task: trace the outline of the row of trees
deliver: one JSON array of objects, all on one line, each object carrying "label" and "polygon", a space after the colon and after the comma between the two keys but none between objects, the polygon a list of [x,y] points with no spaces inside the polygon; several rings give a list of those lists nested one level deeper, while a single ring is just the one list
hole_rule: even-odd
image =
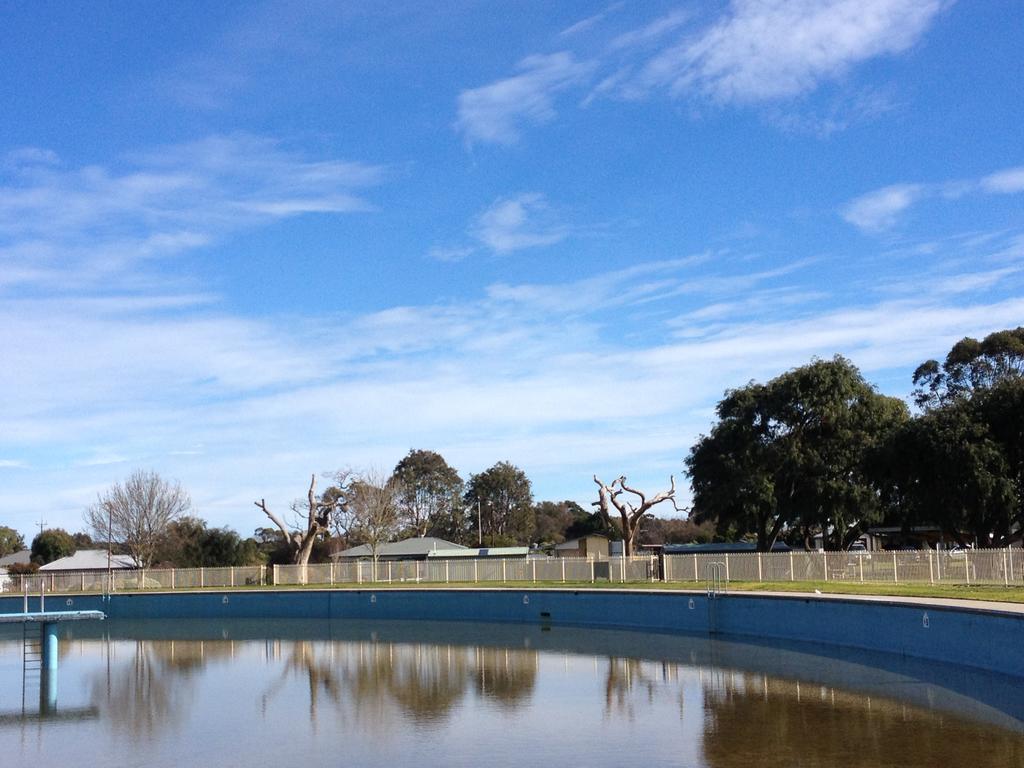
[{"label": "row of trees", "polygon": [[717,421],[708,435],[701,436],[685,461],[693,486],[693,518],[696,523],[714,522],[721,536],[754,538],[763,552],[781,538],[806,545],[813,534],[822,533],[827,548],[843,549],[870,524],[896,525],[908,531],[915,526],[937,526],[953,541],[998,547],[1021,538],[1024,511],[1024,327],[992,334],[980,341],[967,337],[952,348],[944,362],[929,360],[915,371],[913,400],[921,411],[913,417],[903,400],[880,395],[847,359],[818,360],[780,375],[765,384],[752,383],[728,392],[717,408]]}]

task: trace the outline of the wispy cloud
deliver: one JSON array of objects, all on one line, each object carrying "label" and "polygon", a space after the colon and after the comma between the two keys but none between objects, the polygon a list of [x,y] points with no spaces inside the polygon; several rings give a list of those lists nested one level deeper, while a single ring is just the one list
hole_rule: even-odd
[{"label": "wispy cloud", "polygon": [[[917,44],[950,0],[733,0],[724,12],[702,27],[694,26],[695,13],[687,8],[675,9],[643,25],[612,37],[602,52],[589,55],[581,63],[569,52],[529,57],[519,64],[520,74],[459,94],[457,124],[469,141],[515,144],[525,124],[546,122],[555,116],[554,96],[563,91],[586,89],[580,102],[584,107],[605,96],[636,101],[662,94],[725,106],[756,106],[769,109],[769,121],[783,127],[827,136],[857,120],[869,119],[892,107],[890,95],[856,88],[836,100],[824,115],[806,115],[779,108],[831,82],[842,82],[852,69],[870,60],[902,53]],[[561,39],[602,20],[604,13],[583,20],[560,34]]]},{"label": "wispy cloud", "polygon": [[111,166],[66,167],[47,150],[20,150],[8,156],[0,181],[0,261],[4,283],[45,283],[53,286],[67,279],[80,283],[126,275],[126,265],[205,246],[228,232],[261,225],[274,220],[308,214],[339,214],[372,209],[362,191],[383,181],[387,172],[380,166],[340,160],[311,160],[290,151],[273,139],[239,134],[214,137],[130,154]]},{"label": "wispy cloud", "polygon": [[599,13],[584,18],[576,22],[559,32],[558,37],[563,38],[575,35],[590,29],[599,24],[606,18],[613,13],[621,9],[624,4],[621,2],[617,2],[610,5]]},{"label": "wispy cloud", "polygon": [[841,216],[849,223],[865,231],[878,232],[890,229],[899,221],[901,215],[914,205],[928,198],[956,199],[973,194],[1014,194],[1024,192],[1024,167],[1013,167],[993,173],[979,179],[953,180],[937,183],[895,184],[869,192],[850,201],[840,209]]},{"label": "wispy cloud", "polygon": [[458,98],[458,118],[456,126],[464,135],[469,143],[482,142],[512,144],[519,140],[522,125],[547,122],[555,116],[554,99],[557,94],[583,82],[594,69],[593,63],[577,61],[571,53],[559,52],[554,54],[528,56],[517,65],[518,74],[481,87],[462,91]]}]

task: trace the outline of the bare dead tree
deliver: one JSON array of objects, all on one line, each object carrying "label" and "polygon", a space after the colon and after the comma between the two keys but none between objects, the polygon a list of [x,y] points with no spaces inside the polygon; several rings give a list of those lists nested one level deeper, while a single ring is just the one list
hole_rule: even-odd
[{"label": "bare dead tree", "polygon": [[401,522],[401,497],[403,488],[402,483],[393,476],[388,477],[377,471],[371,471],[363,474],[351,483],[345,501],[345,514],[348,519],[350,535],[369,546],[374,562],[378,560],[380,546],[389,541],[398,532]]},{"label": "bare dead tree", "polygon": [[300,518],[296,525],[289,526],[267,507],[264,499],[254,502],[281,531],[293,552],[293,563],[299,565],[308,565],[313,546],[319,536],[329,533],[333,515],[340,506],[343,495],[340,489],[344,488],[350,475],[349,471],[343,470],[335,473],[336,485],[331,487],[321,498],[316,495],[316,474],[311,475],[311,481],[305,501],[293,504],[292,509]]},{"label": "bare dead tree", "polygon": [[170,523],[185,514],[191,507],[190,495],[176,482],[168,482],[152,471],[135,470],[123,483],[116,483],[103,494],[98,496],[96,503],[85,510],[85,521],[97,539],[122,543],[140,567],[150,566],[158,546]]},{"label": "bare dead tree", "polygon": [[[652,507],[670,500],[678,513],[684,511],[677,506],[675,500],[675,485],[674,476],[670,476],[670,489],[659,493],[649,499],[640,491],[628,486],[626,476],[620,476],[608,486],[595,475],[593,479],[599,488],[599,500],[592,505],[597,506],[606,525],[611,526],[611,509],[614,508],[620,515],[626,557],[633,554],[642,518]],[[631,494],[637,497],[637,502],[621,498],[623,493]]]}]

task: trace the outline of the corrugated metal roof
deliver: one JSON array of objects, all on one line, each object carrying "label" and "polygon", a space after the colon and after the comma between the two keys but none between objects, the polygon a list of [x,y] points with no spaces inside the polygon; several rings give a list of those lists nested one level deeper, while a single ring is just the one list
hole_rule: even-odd
[{"label": "corrugated metal roof", "polygon": [[[379,557],[424,557],[434,550],[464,550],[466,547],[435,537],[418,537],[390,543],[380,546],[377,553]],[[360,545],[340,552],[331,554],[332,559],[372,557],[372,551],[369,545]]]},{"label": "corrugated metal roof", "polygon": [[[40,567],[39,571],[67,571],[90,570],[106,570],[108,566],[106,550],[79,550],[73,555],[56,560]],[[138,567],[131,555],[112,555],[110,566],[114,569],[135,569]]]}]

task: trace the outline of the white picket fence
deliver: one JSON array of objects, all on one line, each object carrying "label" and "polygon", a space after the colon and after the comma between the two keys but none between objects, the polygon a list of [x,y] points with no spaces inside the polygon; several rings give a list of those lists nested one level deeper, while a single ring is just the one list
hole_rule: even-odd
[{"label": "white picket fence", "polygon": [[1024,550],[1016,548],[970,550],[953,552],[935,550],[856,552],[795,551],[783,553],[765,553],[666,555],[664,559],[665,581],[702,583],[706,580],[708,563],[723,563],[726,581],[738,582],[852,582],[879,583],[1024,585]]},{"label": "white picket fence", "polygon": [[653,556],[596,560],[583,558],[475,559],[444,559],[420,561],[356,561],[328,564],[274,566],[273,583],[280,585],[322,585],[376,583],[475,583],[525,582],[530,583],[571,583],[605,581],[622,583],[660,580],[659,560]]},{"label": "white picket fence", "polygon": [[710,564],[718,564],[726,582],[838,582],[944,584],[1024,585],[1024,550],[1016,548],[947,552],[930,550],[890,552],[820,552],[696,554],[600,559],[573,558],[461,559],[414,561],[356,561],[322,564],[118,571],[69,572],[0,576],[0,592],[29,594],[225,588],[268,585],[315,586],[384,583],[392,584],[583,583],[634,583],[659,581],[700,584],[707,582]]}]

